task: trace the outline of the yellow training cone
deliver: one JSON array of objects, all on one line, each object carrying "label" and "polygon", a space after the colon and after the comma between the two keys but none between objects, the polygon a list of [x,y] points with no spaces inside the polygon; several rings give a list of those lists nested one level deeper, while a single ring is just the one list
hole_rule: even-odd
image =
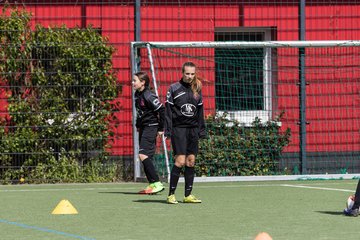
[{"label": "yellow training cone", "polygon": [[68,200],[61,200],[60,202],[55,208],[52,213],[53,214],[78,214],[78,212]]}]

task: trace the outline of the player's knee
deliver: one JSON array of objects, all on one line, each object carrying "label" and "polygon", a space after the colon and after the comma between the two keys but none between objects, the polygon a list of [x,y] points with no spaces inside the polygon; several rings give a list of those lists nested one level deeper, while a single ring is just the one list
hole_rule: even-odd
[{"label": "player's knee", "polygon": [[185,166],[185,162],[176,161],[175,164],[177,167],[181,168]]},{"label": "player's knee", "polygon": [[188,155],[186,158],[186,166],[189,167],[194,167],[195,165],[195,155]]},{"label": "player's knee", "polygon": [[195,165],[195,161],[188,161],[186,164],[187,167],[194,167]]},{"label": "player's knee", "polygon": [[176,155],[175,158],[175,164],[177,167],[181,167],[180,168],[185,166],[185,155]]},{"label": "player's knee", "polygon": [[185,162],[175,162],[175,165],[180,168],[184,167],[185,166]]}]

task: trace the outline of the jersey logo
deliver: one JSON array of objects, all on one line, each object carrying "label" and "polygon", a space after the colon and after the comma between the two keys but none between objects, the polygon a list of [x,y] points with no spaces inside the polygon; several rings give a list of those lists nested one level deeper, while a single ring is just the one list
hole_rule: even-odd
[{"label": "jersey logo", "polygon": [[193,117],[195,113],[196,109],[196,107],[192,104],[185,104],[183,105],[182,105],[180,110],[182,115],[186,116],[187,117]]},{"label": "jersey logo", "polygon": [[160,103],[159,99],[155,99],[154,101],[153,99],[153,105],[156,106],[160,105]]}]

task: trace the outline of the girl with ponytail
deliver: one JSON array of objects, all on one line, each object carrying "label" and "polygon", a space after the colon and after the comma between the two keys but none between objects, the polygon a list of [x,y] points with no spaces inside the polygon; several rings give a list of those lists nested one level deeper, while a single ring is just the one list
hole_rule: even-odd
[{"label": "girl with ponytail", "polygon": [[181,171],[184,167],[185,189],[183,203],[201,203],[200,199],[191,194],[195,175],[195,159],[198,152],[198,145],[199,139],[206,137],[202,95],[202,86],[201,79],[197,76],[196,65],[192,62],[185,62],[182,67],[182,77],[180,81],[171,85],[167,93],[167,98],[165,106],[165,118],[164,131],[165,137],[171,138],[171,142],[174,156],[174,164],[170,176],[170,180],[169,193],[167,199],[167,203],[172,204],[177,204],[175,193]]}]

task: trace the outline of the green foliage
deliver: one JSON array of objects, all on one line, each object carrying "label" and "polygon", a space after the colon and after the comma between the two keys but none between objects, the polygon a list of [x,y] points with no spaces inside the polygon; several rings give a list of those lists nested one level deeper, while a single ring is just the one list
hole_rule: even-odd
[{"label": "green foliage", "polygon": [[276,174],[279,162],[283,148],[289,144],[291,133],[289,127],[281,134],[279,125],[282,114],[273,121],[262,123],[258,117],[254,120],[251,127],[246,127],[242,126],[236,121],[227,119],[227,114],[210,116],[206,120],[208,134],[208,138],[200,141],[200,151],[197,159],[196,172],[198,176],[239,176],[262,175],[267,175]]},{"label": "green foliage", "polygon": [[18,181],[23,176],[30,182],[49,182],[53,181],[70,182],[84,182],[113,181],[117,166],[108,163],[108,137],[113,134],[108,122],[115,119],[111,114],[115,97],[120,90],[117,85],[111,59],[115,50],[99,32],[91,26],[85,29],[77,28],[69,29],[65,26],[53,28],[46,28],[38,25],[32,30],[30,23],[31,15],[25,11],[5,7],[0,18],[0,38],[2,43],[0,47],[0,72],[5,73],[0,76],[1,85],[7,86],[8,106],[9,116],[0,116],[0,132],[1,136],[0,149],[0,166],[4,166],[0,172],[0,177],[6,182]]}]

